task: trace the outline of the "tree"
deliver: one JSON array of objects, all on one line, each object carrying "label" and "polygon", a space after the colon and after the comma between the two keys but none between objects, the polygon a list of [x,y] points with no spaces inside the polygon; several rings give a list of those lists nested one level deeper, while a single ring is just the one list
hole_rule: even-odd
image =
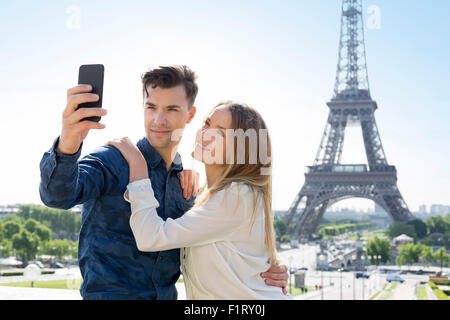
[{"label": "tree", "polygon": [[3,239],[0,243],[0,257],[8,256],[12,256],[13,253],[12,242],[10,239]]},{"label": "tree", "polygon": [[432,248],[428,246],[424,245],[423,244],[421,256],[421,261],[423,265],[430,265],[434,263],[435,262],[435,258],[433,254]]},{"label": "tree", "polygon": [[[370,262],[372,264],[377,264],[377,266],[380,262],[385,263],[390,260],[390,243],[389,241],[384,239],[379,239],[377,236],[373,239],[368,241],[366,247],[367,255],[371,257]],[[380,259],[376,258],[372,258],[374,257],[378,257],[378,256],[382,257]]]},{"label": "tree", "polygon": [[7,221],[3,226],[4,231],[3,232],[5,238],[8,239],[12,239],[15,234],[19,233],[21,229],[21,225],[16,221],[12,220],[13,221]]},{"label": "tree", "polygon": [[29,218],[29,219],[26,220],[24,225],[25,229],[32,233],[34,233],[39,223],[37,220]]},{"label": "tree", "polygon": [[428,230],[429,233],[440,233],[445,234],[445,233],[450,231],[450,220],[448,216],[445,218],[441,216],[433,216],[425,220]]},{"label": "tree", "polygon": [[78,233],[81,226],[81,217],[79,214],[69,210],[62,210],[56,209],[35,205],[20,205],[17,214],[17,216],[23,219],[33,219],[45,225],[51,229],[55,237],[63,239],[68,238],[74,240],[78,237]]},{"label": "tree", "polygon": [[387,235],[392,238],[394,238],[402,234],[405,234],[416,239],[418,237],[416,232],[414,226],[404,222],[394,222],[387,231]]},{"label": "tree", "polygon": [[41,242],[45,242],[50,241],[52,237],[52,233],[50,229],[44,225],[40,224],[36,226],[35,231],[34,233],[38,236]]},{"label": "tree", "polygon": [[401,261],[410,265],[419,262],[419,259],[422,253],[423,248],[423,244],[419,244],[407,243],[409,244],[405,244],[398,247],[398,252],[401,257]]},{"label": "tree", "polygon": [[418,238],[421,239],[423,239],[427,234],[427,225],[420,219],[416,219],[409,221],[408,224],[413,226]]},{"label": "tree", "polygon": [[443,266],[444,266],[448,265],[450,258],[448,254],[446,252],[444,248],[441,248],[435,252],[433,256],[434,256],[434,260],[440,264],[441,269],[442,271]]},{"label": "tree", "polygon": [[285,234],[281,237],[281,241],[279,242],[284,243],[289,243],[291,239],[289,234]]},{"label": "tree", "polygon": [[66,239],[62,240],[58,239],[50,241],[49,241],[44,244],[44,248],[40,251],[44,254],[46,254],[54,256],[59,260],[61,260],[63,256],[69,255],[70,254],[69,249],[69,241]]},{"label": "tree", "polygon": [[78,256],[78,241],[74,242],[69,242],[69,253],[72,257],[76,259]]},{"label": "tree", "polygon": [[283,220],[275,219],[274,222],[274,227],[276,234],[276,240],[281,242],[281,240],[282,236],[286,234],[287,230],[287,226],[286,224]]},{"label": "tree", "polygon": [[397,265],[401,266],[405,264],[406,261],[405,260],[404,256],[397,256],[396,259],[396,265]]},{"label": "tree", "polygon": [[26,263],[34,258],[38,250],[39,241],[39,237],[35,234],[31,233],[26,229],[22,229],[20,232],[15,234],[12,239],[12,245],[22,259],[23,263]]}]

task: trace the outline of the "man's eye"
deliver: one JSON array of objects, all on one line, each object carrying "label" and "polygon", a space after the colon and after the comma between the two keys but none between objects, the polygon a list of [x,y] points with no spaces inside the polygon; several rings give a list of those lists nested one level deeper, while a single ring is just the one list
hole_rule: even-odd
[{"label": "man's eye", "polygon": [[156,107],[147,105],[147,108],[150,109],[154,109]]},{"label": "man's eye", "polygon": [[179,111],[175,108],[169,108],[171,109],[167,109],[170,111]]}]

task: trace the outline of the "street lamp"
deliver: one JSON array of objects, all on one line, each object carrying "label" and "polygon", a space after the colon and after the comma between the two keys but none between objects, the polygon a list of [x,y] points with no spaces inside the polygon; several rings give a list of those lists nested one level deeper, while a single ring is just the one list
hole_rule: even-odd
[{"label": "street lamp", "polygon": [[381,262],[381,257],[382,259],[381,255],[376,256],[378,257],[378,262],[376,267],[377,281],[377,290],[380,286],[380,276],[378,268],[379,263]]},{"label": "street lamp", "polygon": [[[341,267],[340,274],[340,300],[343,300],[342,294],[343,296],[342,287],[342,273],[343,271]],[[342,261],[344,260],[344,258],[341,254],[341,256],[339,256],[339,260]]]},{"label": "street lamp", "polygon": [[[363,275],[366,273],[363,273],[362,280],[362,300],[364,300],[364,280],[365,276]],[[361,255],[362,267],[362,271],[364,271],[364,261],[365,259],[364,252],[362,256]]]},{"label": "street lamp", "polygon": [[357,299],[356,298],[356,294],[355,290],[356,286],[355,282],[356,274],[355,269],[356,255],[352,255],[353,265],[353,270],[354,268],[353,275],[353,300]]},{"label": "street lamp", "polygon": [[319,258],[321,269],[321,300],[324,300],[323,291],[324,290],[323,283],[323,263],[325,260],[325,255],[321,253],[319,256]]}]

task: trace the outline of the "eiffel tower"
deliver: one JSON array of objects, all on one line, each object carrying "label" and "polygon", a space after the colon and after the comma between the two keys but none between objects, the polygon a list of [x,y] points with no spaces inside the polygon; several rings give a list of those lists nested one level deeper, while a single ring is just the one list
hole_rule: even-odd
[{"label": "eiffel tower", "polygon": [[[338,62],[333,98],[327,104],[329,108],[329,114],[317,154],[313,165],[306,167],[304,184],[294,200],[285,217],[285,221],[289,227],[295,223],[295,227],[290,227],[291,239],[309,238],[316,231],[326,209],[335,203],[342,200],[355,197],[373,200],[387,212],[393,221],[409,221],[413,218],[397,186],[397,175],[395,166],[388,164],[375,120],[374,113],[377,108],[377,102],[371,99],[366,61],[362,9],[362,0],[343,0],[342,9]],[[346,126],[361,126],[368,166],[364,164],[341,164],[341,158]]]}]

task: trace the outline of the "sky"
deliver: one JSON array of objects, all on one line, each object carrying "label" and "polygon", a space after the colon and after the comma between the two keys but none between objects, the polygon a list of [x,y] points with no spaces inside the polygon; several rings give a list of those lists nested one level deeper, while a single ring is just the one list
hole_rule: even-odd
[{"label": "sky", "polygon": [[[322,136],[329,110],[325,103],[332,98],[337,61],[341,0],[177,1],[15,1],[0,1],[0,205],[19,203],[41,203],[38,190],[40,177],[39,162],[61,130],[62,113],[66,103],[66,91],[77,84],[78,68],[81,64],[101,63],[105,65],[103,105],[109,112],[102,122],[106,124],[106,130],[90,132],[84,143],[82,155],[114,138],[129,136],[134,142],[144,136],[140,75],[152,67],[170,64],[186,64],[198,74],[199,93],[196,101],[197,115],[187,127],[179,148],[185,168],[194,168],[201,172],[202,183],[205,178],[202,166],[190,158],[195,132],[211,108],[220,101],[232,99],[245,102],[259,110],[267,123],[273,146],[273,205],[276,210],[287,210],[304,182],[304,166],[312,165]],[[375,116],[388,163],[397,167],[398,186],[409,208],[414,211],[422,204],[450,204],[449,120],[450,116],[450,39],[449,0],[434,0],[431,5],[422,1],[398,0],[364,0],[363,5],[368,71],[372,98],[379,104]],[[366,163],[360,127],[349,128],[346,133],[341,163]],[[339,201],[334,207],[373,208],[373,202],[361,199]]]}]

